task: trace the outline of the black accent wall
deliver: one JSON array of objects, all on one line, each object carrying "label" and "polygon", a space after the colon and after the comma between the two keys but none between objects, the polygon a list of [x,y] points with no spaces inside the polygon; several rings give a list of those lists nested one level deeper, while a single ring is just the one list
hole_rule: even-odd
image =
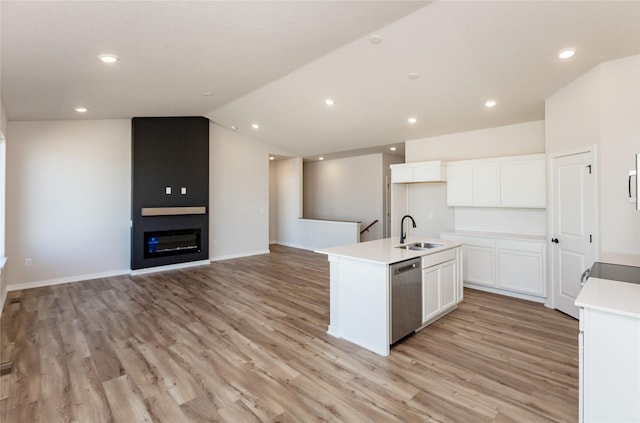
[{"label": "black accent wall", "polygon": [[[209,119],[202,117],[141,117],[132,119],[132,194],[131,269],[136,269],[208,259],[209,183]],[[198,251],[144,259],[145,245],[144,232],[169,231],[200,228],[201,238],[201,247]],[[177,207],[202,207],[206,207],[206,214],[142,216],[142,208]],[[171,190],[171,194],[165,193],[168,186]],[[186,188],[186,194],[181,193],[182,188]]]}]

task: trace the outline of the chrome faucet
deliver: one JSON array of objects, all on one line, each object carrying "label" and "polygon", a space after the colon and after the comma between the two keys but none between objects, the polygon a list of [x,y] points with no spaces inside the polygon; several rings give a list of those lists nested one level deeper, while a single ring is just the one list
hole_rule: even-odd
[{"label": "chrome faucet", "polygon": [[404,242],[406,238],[406,234],[403,229],[404,227],[404,221],[407,217],[408,218],[411,220],[413,228],[416,228],[416,224],[413,218],[409,215],[404,215],[401,221],[401,228],[400,233],[401,231],[400,238],[400,244],[404,244]]}]

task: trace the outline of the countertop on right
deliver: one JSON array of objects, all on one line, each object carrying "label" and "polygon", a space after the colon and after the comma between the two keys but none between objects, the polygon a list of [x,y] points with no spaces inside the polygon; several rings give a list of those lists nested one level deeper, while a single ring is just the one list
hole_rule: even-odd
[{"label": "countertop on right", "polygon": [[640,284],[615,281],[605,279],[593,278],[589,278],[587,282],[578,295],[575,302],[576,306],[581,307],[594,309],[631,317],[640,318]]}]

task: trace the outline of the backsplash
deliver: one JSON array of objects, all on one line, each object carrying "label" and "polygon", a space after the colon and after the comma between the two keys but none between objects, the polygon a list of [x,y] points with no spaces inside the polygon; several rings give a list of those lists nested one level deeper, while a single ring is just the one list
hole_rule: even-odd
[{"label": "backsplash", "polygon": [[492,232],[543,236],[547,234],[547,209],[500,208],[456,207],[454,212],[455,220],[455,231],[469,231]]}]

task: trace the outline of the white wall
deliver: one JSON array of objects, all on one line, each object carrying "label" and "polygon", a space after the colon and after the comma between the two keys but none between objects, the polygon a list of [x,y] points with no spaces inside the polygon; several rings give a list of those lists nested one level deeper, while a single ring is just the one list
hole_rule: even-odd
[{"label": "white wall", "polygon": [[601,137],[599,153],[599,163],[602,170],[599,174],[600,190],[599,196],[600,202],[601,251],[635,254],[640,254],[640,212],[634,209],[628,199],[628,171],[635,167],[635,154],[640,154],[640,55],[609,62],[602,64],[601,97]]},{"label": "white wall", "polygon": [[[7,137],[7,200],[6,217],[7,281],[10,286],[33,283],[52,283],[128,272],[130,265],[131,133],[130,120],[104,120],[100,121],[59,121],[9,122]],[[27,258],[32,259],[32,267],[24,267]]]},{"label": "white wall", "polygon": [[544,120],[524,123],[432,137],[405,141],[405,158],[407,163],[434,160],[452,161],[539,153],[544,153],[545,143]]},{"label": "white wall", "polygon": [[627,198],[627,172],[634,167],[634,154],[640,153],[640,56],[633,56],[601,64],[562,89],[546,100],[546,148],[549,153],[563,152],[596,145],[598,158],[597,173],[598,177],[599,253],[640,254],[640,212],[634,210]]},{"label": "white wall", "polygon": [[289,159],[281,160],[274,163],[273,170],[275,170],[274,181],[274,195],[276,199],[276,212],[277,216],[276,227],[276,242],[283,245],[298,247],[304,246],[304,237],[299,226],[299,219],[302,218],[302,189],[303,167],[302,158],[297,157]]},{"label": "white wall", "polygon": [[0,102],[0,132],[2,132],[6,137],[8,122],[6,112],[3,105]]},{"label": "white wall", "polygon": [[575,80],[547,99],[545,103],[545,150],[547,154],[574,150],[580,148],[598,145],[600,141],[600,66],[592,70]]},{"label": "white wall", "polygon": [[376,220],[380,221],[361,236],[363,241],[383,238],[384,170],[383,154],[373,154],[368,155],[303,163],[303,173],[304,217],[308,219],[320,219],[350,221],[357,221],[362,223],[362,228]]},{"label": "white wall", "polygon": [[408,185],[408,213],[413,217],[416,222],[417,227],[413,228],[406,222],[405,228],[410,236],[418,236],[434,238],[439,238],[439,233],[445,231],[451,231],[454,227],[454,217],[453,208],[447,206],[446,183],[422,183]]},{"label": "white wall", "polygon": [[210,130],[210,258],[214,260],[264,253],[268,252],[269,238],[269,146],[233,131],[211,123]]},{"label": "white wall", "polygon": [[405,163],[404,156],[397,156],[388,154],[384,154],[383,157],[383,187],[382,187],[384,195],[383,212],[383,231],[384,235],[383,238],[391,237],[391,230],[392,226],[391,217],[393,207],[391,205],[391,176],[390,165],[394,164]]}]

